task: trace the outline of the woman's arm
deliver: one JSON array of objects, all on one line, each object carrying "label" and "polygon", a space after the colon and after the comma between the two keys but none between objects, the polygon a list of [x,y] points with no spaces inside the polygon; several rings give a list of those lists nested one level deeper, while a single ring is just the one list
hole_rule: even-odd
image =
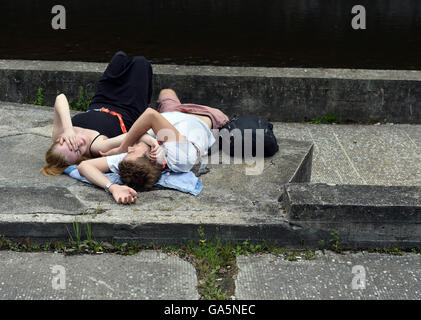
[{"label": "woman's arm", "polygon": [[127,152],[128,148],[133,145],[150,129],[154,131],[159,141],[168,142],[173,142],[178,141],[180,142],[185,141],[184,135],[183,137],[174,126],[157,111],[151,108],[147,108],[135,122],[126,135],[121,143],[120,147],[113,149],[105,153],[101,153],[102,156],[107,156],[120,153]]},{"label": "woman's arm", "polygon": [[150,129],[152,129],[156,135],[158,140],[166,142],[167,141],[171,142],[176,141],[182,141],[185,139],[172,124],[158,112],[151,108],[147,108],[145,112],[137,119],[127,134],[123,141],[121,145],[122,149],[126,152],[128,147],[131,146]]},{"label": "woman's arm", "polygon": [[92,151],[96,153],[102,154],[107,152],[111,150],[111,149],[118,148],[121,144],[126,134],[122,134],[120,135],[115,137],[102,140],[95,141],[95,143],[92,147]]},{"label": "woman's arm", "polygon": [[54,108],[54,120],[52,136],[53,142],[57,141],[61,144],[66,143],[70,149],[76,150],[78,148],[76,140],[76,134],[73,127],[70,115],[69,105],[66,96],[63,94],[61,94],[56,97]]},{"label": "woman's arm", "polygon": [[[121,143],[107,144],[107,140],[101,142],[103,146],[104,147],[98,151],[101,156],[105,156],[117,154],[120,154],[120,147]],[[152,153],[156,153],[160,147],[158,141],[154,138],[148,134],[146,133],[138,140],[136,144],[143,142],[149,146],[150,146],[150,152]],[[100,147],[98,148],[101,148],[101,144]]]},{"label": "woman's arm", "polygon": [[[84,176],[90,181],[101,188],[105,189],[106,185],[112,182],[103,174],[109,171],[108,163],[106,158],[97,158],[94,159],[83,161],[78,165],[78,169],[80,173]],[[117,203],[122,203],[126,204],[135,203],[137,198],[137,192],[133,189],[127,186],[120,185],[116,184],[112,184],[109,190],[112,194],[114,198]]]},{"label": "woman's arm", "polygon": [[119,148],[111,150],[111,151],[101,155],[107,155],[116,154],[120,153],[127,152],[129,146],[131,146],[137,142],[148,130],[152,128],[156,135],[158,140],[165,142],[185,141],[185,139],[171,123],[157,111],[151,108],[147,108],[143,114],[137,119],[127,134],[124,138]]}]

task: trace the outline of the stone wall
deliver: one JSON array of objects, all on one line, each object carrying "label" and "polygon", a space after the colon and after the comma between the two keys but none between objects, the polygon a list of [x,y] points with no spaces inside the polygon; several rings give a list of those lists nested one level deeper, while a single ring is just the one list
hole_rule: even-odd
[{"label": "stone wall", "polygon": [[[248,114],[262,117],[271,121],[294,122],[307,121],[330,114],[334,115],[338,122],[359,122],[366,123],[381,122],[404,123],[421,123],[421,71],[325,69],[224,67],[154,65],[153,93],[152,108],[161,88],[174,88],[182,101],[207,105],[221,109],[231,117]],[[37,96],[37,88],[43,88],[43,98],[45,104],[52,106],[57,94],[63,93],[74,103],[78,101],[80,88],[90,96],[94,94],[97,82],[106,66],[101,63],[8,60],[0,60],[0,100],[23,103],[33,103]]]}]

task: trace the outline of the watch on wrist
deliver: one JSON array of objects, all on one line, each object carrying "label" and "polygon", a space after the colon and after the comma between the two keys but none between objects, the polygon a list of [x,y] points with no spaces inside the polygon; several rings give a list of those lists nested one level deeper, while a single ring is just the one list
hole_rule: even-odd
[{"label": "watch on wrist", "polygon": [[112,184],[113,185],[115,183],[110,182],[108,183],[107,183],[104,189],[105,189],[105,191],[111,194],[110,188]]}]

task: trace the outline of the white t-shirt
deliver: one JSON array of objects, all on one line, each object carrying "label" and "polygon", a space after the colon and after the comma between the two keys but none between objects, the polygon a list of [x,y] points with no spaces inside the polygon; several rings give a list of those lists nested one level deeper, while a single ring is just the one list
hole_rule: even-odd
[{"label": "white t-shirt", "polygon": [[[160,114],[169,121],[178,131],[181,135],[185,136],[187,140],[192,142],[199,148],[201,155],[206,155],[209,149],[213,144],[215,142],[215,138],[212,133],[208,126],[205,122],[194,116],[190,114],[179,112],[165,112]],[[147,133],[156,138],[156,135],[151,128]]]},{"label": "white t-shirt", "polygon": [[[207,155],[209,149],[215,141],[215,138],[208,126],[205,122],[192,115],[180,112],[166,112],[160,114],[164,117],[178,130],[178,132],[186,138],[187,142],[166,142],[161,146],[164,150],[164,157],[167,165],[170,170],[176,172],[189,172],[200,157]],[[151,128],[147,133],[156,139],[156,135]]]},{"label": "white t-shirt", "polygon": [[127,154],[128,153],[123,153],[121,154],[120,154],[109,156],[106,157],[108,166],[111,172],[119,174],[118,164],[119,166],[119,164],[124,158]]}]

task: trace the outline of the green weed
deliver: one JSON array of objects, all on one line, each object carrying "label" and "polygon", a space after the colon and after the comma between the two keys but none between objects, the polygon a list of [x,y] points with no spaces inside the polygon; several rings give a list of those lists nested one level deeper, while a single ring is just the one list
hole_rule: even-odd
[{"label": "green weed", "polygon": [[43,88],[38,88],[37,91],[37,95],[35,101],[32,103],[35,105],[44,106],[44,99],[43,92]]},{"label": "green weed", "polygon": [[83,86],[80,86],[79,89],[79,97],[77,102],[76,103],[76,110],[83,111],[87,111],[91,102],[91,97],[88,93],[86,89],[84,90]]},{"label": "green weed", "polygon": [[327,124],[338,123],[339,121],[338,117],[336,115],[329,113],[327,113],[327,114],[321,117],[317,118],[313,118],[309,121],[308,121],[309,123],[318,124]]},{"label": "green weed", "polygon": [[331,250],[338,253],[342,252],[341,243],[340,245],[339,238],[339,233],[337,230],[333,230],[330,234],[332,238],[329,241]]},{"label": "green weed", "polygon": [[[237,270],[236,258],[241,255],[269,253],[293,263],[301,259],[312,260],[317,259],[314,249],[306,249],[292,250],[269,244],[267,242],[255,244],[246,240],[240,243],[236,242],[223,241],[218,238],[208,237],[202,225],[197,229],[198,239],[187,241],[181,246],[169,246],[157,245],[153,243],[143,244],[136,242],[100,241],[96,240],[90,223],[83,224],[75,220],[73,224],[73,237],[71,233],[67,242],[59,241],[33,245],[28,237],[21,243],[17,243],[0,236],[0,249],[18,251],[53,251],[67,255],[82,254],[114,253],[124,255],[133,255],[142,250],[160,250],[170,255],[175,255],[188,261],[196,268],[198,283],[198,290],[202,299],[217,300],[225,300],[234,294],[234,281]],[[330,233],[329,248],[336,252],[342,250],[339,240],[339,232],[335,230]],[[387,249],[376,248],[374,252],[401,255],[402,251],[397,246]],[[410,251],[421,253],[421,248],[414,248]],[[82,240],[82,232],[85,237]],[[302,246],[302,241],[298,242]]]}]

